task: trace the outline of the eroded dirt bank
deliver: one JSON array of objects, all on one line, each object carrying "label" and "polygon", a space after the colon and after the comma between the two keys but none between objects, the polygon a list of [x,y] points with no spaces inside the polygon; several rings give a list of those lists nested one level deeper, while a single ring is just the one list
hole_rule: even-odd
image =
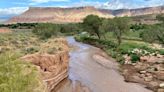
[{"label": "eroded dirt bank", "polygon": [[[69,49],[68,49],[68,44],[67,44],[67,41],[65,39],[59,38],[59,39],[56,39],[49,42],[48,42],[48,44],[51,44],[52,42],[55,42],[56,43],[56,45],[60,45],[60,46],[58,46],[56,48],[60,47],[60,49],[59,50],[56,49],[56,51],[53,50],[54,52],[51,51],[51,54],[48,53],[45,53],[45,52],[39,52],[34,54],[27,55],[21,58],[22,59],[28,62],[31,62],[32,64],[36,65],[38,70],[40,71],[41,74],[41,79],[42,79],[46,88],[46,91],[44,91],[44,92],[51,92],[52,89],[57,86],[58,83],[59,84],[63,79],[65,79],[66,77],[68,77],[68,61],[69,61]],[[47,43],[42,45],[42,46],[46,48],[49,48],[47,46],[49,46],[49,45],[47,45]],[[60,46],[62,46],[61,48]],[[42,92],[43,92],[43,91]]]},{"label": "eroded dirt bank", "polygon": [[76,42],[73,37],[69,37],[67,38],[70,46],[72,47],[72,51],[70,53],[69,72],[69,76],[68,80],[64,82],[60,85],[63,85],[57,88],[59,89],[54,89],[53,92],[153,92],[143,87],[145,86],[134,83],[129,83],[125,82],[123,77],[118,71],[118,64],[114,62],[115,61],[111,59],[106,56],[104,52],[103,52],[99,49],[88,45]]}]

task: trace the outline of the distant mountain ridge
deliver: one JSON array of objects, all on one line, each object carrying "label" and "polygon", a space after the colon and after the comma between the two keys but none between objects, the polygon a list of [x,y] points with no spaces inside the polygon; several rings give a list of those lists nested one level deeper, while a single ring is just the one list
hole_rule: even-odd
[{"label": "distant mountain ridge", "polygon": [[152,7],[143,8],[137,9],[124,9],[114,10],[102,9],[98,9],[94,7],[90,6],[85,6],[87,7],[77,7],[67,8],[49,7],[30,7],[27,11],[20,15],[12,18],[5,23],[33,23],[38,22],[38,23],[42,22],[59,23],[71,23],[82,22],[83,19],[87,16],[93,14],[93,15],[97,15],[101,17],[108,18],[112,18],[116,16],[120,17],[125,16],[135,16],[151,14],[157,14],[164,13],[164,6]]}]

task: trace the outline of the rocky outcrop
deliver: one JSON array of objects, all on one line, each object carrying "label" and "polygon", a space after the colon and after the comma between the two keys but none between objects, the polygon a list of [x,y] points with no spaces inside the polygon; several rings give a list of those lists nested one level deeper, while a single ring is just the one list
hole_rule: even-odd
[{"label": "rocky outcrop", "polygon": [[87,16],[92,14],[97,15],[101,17],[111,18],[114,16],[112,15],[107,13],[103,13],[101,12],[97,9],[93,7],[84,7],[64,8],[44,7],[45,8],[37,7],[30,7],[29,10],[28,10],[19,16],[14,17],[10,19],[10,20],[6,22],[9,23],[28,23],[39,22],[43,22],[60,23],[65,23],[76,22],[80,22]]},{"label": "rocky outcrop", "polygon": [[113,14],[116,16],[120,16],[118,17],[122,16],[120,17],[125,16],[137,16],[144,15],[155,14],[159,14],[164,13],[164,6],[160,6],[158,7],[150,7],[146,8],[134,9],[124,9],[113,11]]},{"label": "rocky outcrop", "polygon": [[108,18],[112,18],[116,16],[120,17],[125,16],[137,16],[141,15],[156,14],[164,13],[164,6],[154,7],[143,8],[137,9],[122,9],[116,10],[102,9],[98,9],[91,6],[88,6],[84,7],[80,7],[66,8],[48,7],[30,7],[27,11],[20,15],[12,18],[6,22],[7,24],[14,23],[33,23],[37,22],[38,23],[42,22],[59,23],[71,23],[82,22],[83,19],[87,16],[93,14],[93,15],[97,15],[101,17]]},{"label": "rocky outcrop", "polygon": [[30,62],[35,65],[36,65],[38,70],[40,71],[41,75],[41,77],[43,81],[47,87],[48,92],[49,92],[60,82],[68,76],[68,68],[69,54],[67,42],[62,40],[61,42],[67,46],[67,48],[66,48],[61,51],[56,52],[55,54],[39,53],[28,55],[27,55],[21,58],[24,60],[28,62]]}]

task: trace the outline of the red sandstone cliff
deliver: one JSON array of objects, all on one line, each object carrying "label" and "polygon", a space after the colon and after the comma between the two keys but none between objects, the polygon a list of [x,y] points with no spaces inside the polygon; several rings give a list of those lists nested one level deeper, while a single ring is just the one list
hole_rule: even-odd
[{"label": "red sandstone cliff", "polygon": [[97,15],[101,17],[111,18],[114,16],[112,15],[107,13],[103,13],[101,12],[97,9],[93,7],[85,7],[69,8],[56,8],[50,7],[52,8],[44,7],[45,8],[37,7],[30,7],[29,10],[28,10],[19,16],[14,17],[10,19],[10,20],[6,22],[9,23],[28,23],[39,22],[43,22],[60,23],[65,23],[76,22],[80,22],[87,16],[92,14]]}]

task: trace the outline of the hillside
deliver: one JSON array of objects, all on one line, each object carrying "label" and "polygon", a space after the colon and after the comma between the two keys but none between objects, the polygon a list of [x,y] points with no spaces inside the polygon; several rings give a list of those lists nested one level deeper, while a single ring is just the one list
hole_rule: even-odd
[{"label": "hillside", "polygon": [[30,7],[27,11],[20,15],[12,18],[5,23],[29,23],[42,22],[59,23],[72,23],[81,22],[87,15],[91,15],[92,14],[97,15],[101,17],[110,18],[112,18],[116,16],[118,17],[127,16],[137,16],[153,14],[157,14],[164,13],[164,6],[155,7],[151,7],[136,9],[125,9],[113,10],[103,9],[99,9],[89,6],[85,7],[80,7],[66,8],[48,7]]},{"label": "hillside", "polygon": [[41,22],[45,22],[60,23],[64,23],[77,22],[81,22],[83,18],[85,18],[87,16],[92,14],[97,15],[101,17],[111,18],[114,16],[112,15],[107,13],[103,13],[96,9],[97,8],[91,7],[85,7],[69,8],[49,8],[51,7],[47,8],[49,7],[44,8],[38,7],[30,7],[29,10],[28,10],[19,16],[14,17],[10,19],[10,20],[6,22],[9,23],[22,23],[27,22],[25,23]]},{"label": "hillside", "polygon": [[145,8],[133,9],[125,9],[117,10],[113,11],[113,15],[116,16],[120,16],[118,17],[123,16],[137,16],[144,15],[153,14],[157,14],[164,13],[164,6],[161,6],[157,7],[149,7]]}]

